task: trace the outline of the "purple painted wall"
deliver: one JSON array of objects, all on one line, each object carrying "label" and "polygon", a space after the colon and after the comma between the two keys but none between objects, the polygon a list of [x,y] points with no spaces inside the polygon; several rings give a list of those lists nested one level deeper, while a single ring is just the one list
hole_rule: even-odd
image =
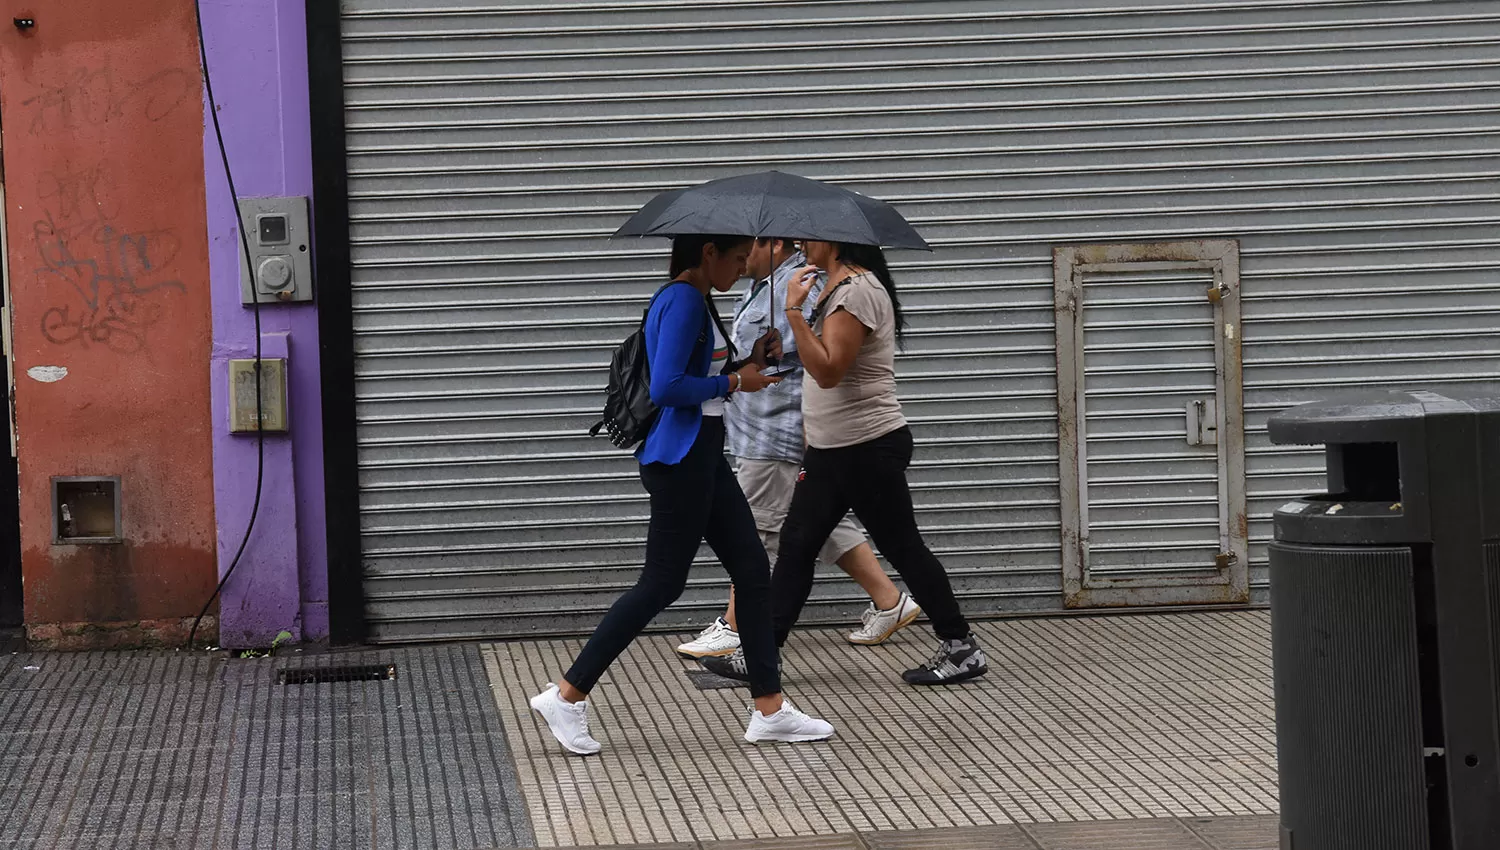
[{"label": "purple painted wall", "polygon": [[[300,640],[325,639],[329,632],[318,328],[315,304],[261,305],[263,357],[288,356],[289,435],[266,435],[264,483],[259,513],[247,550],[222,594],[220,640],[225,647],[265,646],[284,628]],[[240,197],[311,196],[312,183],[304,0],[204,0],[202,6],[208,59],[231,168]],[[215,494],[220,577],[230,565],[249,520],[255,493],[257,452],[255,436],[229,434],[227,360],[254,356],[253,311],[240,301],[238,219],[226,183],[211,124],[204,139],[213,321],[212,391]]]}]

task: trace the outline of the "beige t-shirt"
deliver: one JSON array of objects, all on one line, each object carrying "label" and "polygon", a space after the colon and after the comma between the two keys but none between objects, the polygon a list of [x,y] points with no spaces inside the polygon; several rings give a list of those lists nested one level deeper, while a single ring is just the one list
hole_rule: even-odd
[{"label": "beige t-shirt", "polygon": [[803,414],[808,444],[823,449],[846,447],[881,437],[906,425],[896,393],[894,362],[895,356],[895,334],[894,311],[888,294],[875,276],[868,272],[848,278],[847,283],[832,290],[813,330],[821,334],[826,317],[842,309],[861,322],[868,331],[853,363],[838,386],[826,389],[818,386],[810,374],[803,383]]}]

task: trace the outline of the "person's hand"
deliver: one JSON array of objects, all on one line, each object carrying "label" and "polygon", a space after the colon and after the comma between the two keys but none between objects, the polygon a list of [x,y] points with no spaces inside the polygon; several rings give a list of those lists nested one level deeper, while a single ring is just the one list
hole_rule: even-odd
[{"label": "person's hand", "polygon": [[785,309],[801,309],[811,289],[816,281],[818,269],[811,264],[798,269],[788,283]]},{"label": "person's hand", "polygon": [[756,392],[781,381],[782,377],[769,377],[762,374],[760,366],[750,362],[735,372],[739,379],[735,391]]},{"label": "person's hand", "polygon": [[772,327],[754,343],[748,362],[755,364],[763,369],[771,361],[779,360],[782,354],[781,337],[778,329]]}]

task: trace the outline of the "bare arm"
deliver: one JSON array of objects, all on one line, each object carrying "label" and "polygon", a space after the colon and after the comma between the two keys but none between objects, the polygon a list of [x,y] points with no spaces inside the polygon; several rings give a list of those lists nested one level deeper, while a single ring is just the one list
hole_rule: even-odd
[{"label": "bare arm", "polygon": [[804,370],[824,389],[836,387],[842,382],[862,345],[868,330],[857,318],[843,310],[837,310],[824,319],[822,337],[814,333],[800,313],[788,312]]},{"label": "bare arm", "polygon": [[838,309],[823,319],[822,336],[814,333],[802,314],[801,309],[811,287],[816,273],[815,267],[808,266],[799,270],[788,283],[786,317],[792,330],[803,367],[819,386],[826,389],[838,386],[847,374],[869,330],[855,317],[846,311]]}]

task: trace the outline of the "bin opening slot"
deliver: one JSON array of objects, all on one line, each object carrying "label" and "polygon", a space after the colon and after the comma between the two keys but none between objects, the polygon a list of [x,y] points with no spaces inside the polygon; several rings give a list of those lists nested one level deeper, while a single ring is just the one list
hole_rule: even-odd
[{"label": "bin opening slot", "polygon": [[1370,502],[1401,502],[1401,476],[1398,443],[1386,443],[1366,443],[1330,444],[1327,449],[1329,492],[1342,500]]}]

